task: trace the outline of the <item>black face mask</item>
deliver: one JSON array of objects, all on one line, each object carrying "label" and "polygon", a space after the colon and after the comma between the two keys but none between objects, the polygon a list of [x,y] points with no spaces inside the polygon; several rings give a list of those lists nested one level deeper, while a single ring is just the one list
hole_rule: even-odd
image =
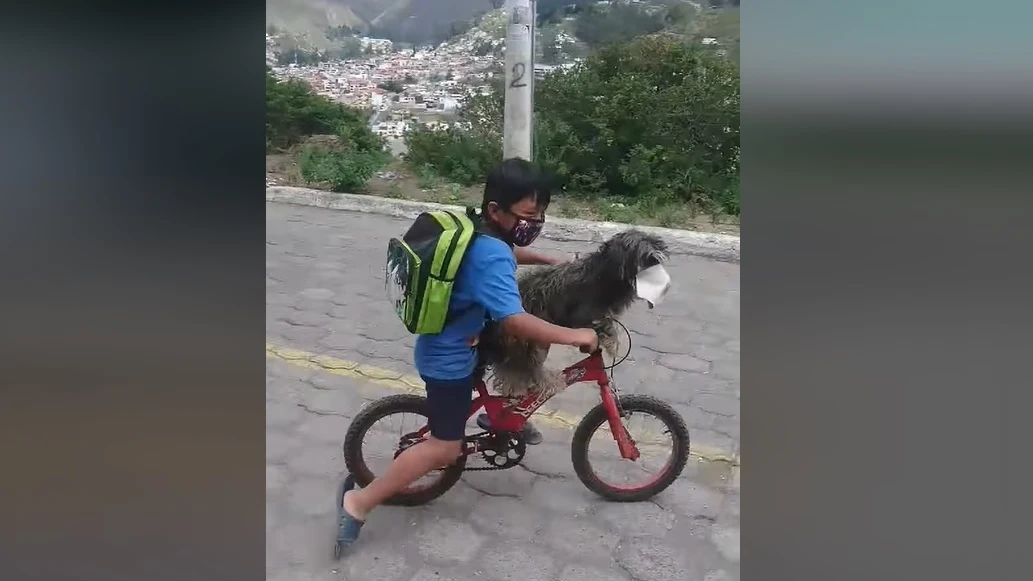
[{"label": "black face mask", "polygon": [[482,216],[485,220],[484,224],[491,224],[494,230],[501,239],[510,245],[521,247],[525,247],[531,244],[540,234],[543,228],[545,222],[544,218],[540,219],[526,218],[518,216],[507,210],[501,210],[517,218],[514,225],[506,231],[500,224],[486,215]]},{"label": "black face mask", "polygon": [[522,218],[518,217],[514,225],[506,235],[507,240],[516,246],[525,247],[531,244],[540,234],[543,228],[545,220]]}]

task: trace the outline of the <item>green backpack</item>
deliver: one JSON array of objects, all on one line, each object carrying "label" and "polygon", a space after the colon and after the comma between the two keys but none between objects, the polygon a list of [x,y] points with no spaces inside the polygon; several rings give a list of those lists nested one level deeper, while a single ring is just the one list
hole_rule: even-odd
[{"label": "green backpack", "polygon": [[385,285],[388,297],[394,305],[397,314],[410,332],[416,334],[438,334],[445,328],[451,294],[460,264],[476,233],[474,223],[465,215],[445,210],[421,213],[401,239],[393,238],[389,240],[385,276]]}]

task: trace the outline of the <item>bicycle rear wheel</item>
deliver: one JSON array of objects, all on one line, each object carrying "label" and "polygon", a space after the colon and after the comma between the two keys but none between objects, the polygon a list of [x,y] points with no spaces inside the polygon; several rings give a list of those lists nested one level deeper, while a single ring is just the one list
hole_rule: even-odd
[{"label": "bicycle rear wheel", "polygon": [[[391,396],[375,401],[356,415],[348,429],[343,445],[344,456],[347,469],[355,478],[358,485],[365,487],[384,471],[393,459],[404,450],[423,439],[416,433],[428,423],[429,409],[426,397],[406,394]],[[440,470],[432,472],[402,492],[389,499],[384,504],[399,506],[418,506],[429,502],[441,496],[458,482],[465,468],[466,456],[461,456],[454,464]],[[417,422],[409,422],[409,427],[396,430],[381,427],[378,423],[387,418],[406,414],[417,416]],[[374,463],[378,455],[383,461]],[[379,444],[379,452],[374,443]]]},{"label": "bicycle rear wheel", "polygon": [[[622,502],[633,502],[647,500],[669,487],[681,473],[688,459],[690,442],[688,429],[681,415],[668,404],[654,397],[642,395],[619,396],[619,408],[632,417],[636,415],[647,416],[659,421],[662,427],[640,435],[633,435],[641,456],[635,462],[621,458],[608,424],[607,414],[602,404],[597,405],[582,420],[575,431],[572,441],[572,461],[576,474],[586,487],[607,500]],[[641,482],[618,482],[605,474],[605,467],[631,468],[632,476],[641,476]],[[665,454],[660,451],[664,444],[671,446],[671,451]],[[622,425],[627,430],[628,418],[622,418]]]}]

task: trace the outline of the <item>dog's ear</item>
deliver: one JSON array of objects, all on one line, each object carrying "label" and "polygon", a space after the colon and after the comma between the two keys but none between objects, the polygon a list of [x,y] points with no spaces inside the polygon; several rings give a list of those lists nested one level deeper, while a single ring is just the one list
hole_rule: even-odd
[{"label": "dog's ear", "polygon": [[611,250],[613,256],[620,257],[617,263],[619,276],[620,280],[629,282],[632,281],[637,274],[639,268],[637,252],[632,236],[632,231],[625,231],[614,236],[608,243],[612,245]]},{"label": "dog's ear", "polygon": [[644,269],[649,258],[650,246],[646,241],[647,234],[637,230],[629,230],[625,234],[626,259],[623,265],[626,271],[622,278],[627,281],[631,281],[637,276],[640,271]]},{"label": "dog's ear", "polygon": [[657,236],[644,234],[639,245],[640,254],[641,270],[655,266],[667,260],[667,246],[665,241],[661,238]]},{"label": "dog's ear", "polygon": [[665,240],[657,236],[651,236],[650,241],[656,253],[658,253],[662,262],[667,259],[668,250],[668,246]]}]

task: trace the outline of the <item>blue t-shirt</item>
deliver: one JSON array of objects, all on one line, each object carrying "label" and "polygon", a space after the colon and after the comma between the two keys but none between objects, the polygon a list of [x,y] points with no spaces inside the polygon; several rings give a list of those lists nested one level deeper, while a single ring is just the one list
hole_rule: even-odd
[{"label": "blue t-shirt", "polygon": [[517,266],[512,249],[499,239],[486,235],[477,235],[466,250],[453,287],[449,308],[449,316],[460,313],[459,317],[450,323],[438,334],[418,336],[415,347],[414,361],[417,371],[424,377],[439,380],[454,380],[466,378],[473,373],[477,362],[476,348],[471,345],[471,340],[477,337],[483,329],[486,315],[498,322],[509,316],[524,312],[515,275]]}]

